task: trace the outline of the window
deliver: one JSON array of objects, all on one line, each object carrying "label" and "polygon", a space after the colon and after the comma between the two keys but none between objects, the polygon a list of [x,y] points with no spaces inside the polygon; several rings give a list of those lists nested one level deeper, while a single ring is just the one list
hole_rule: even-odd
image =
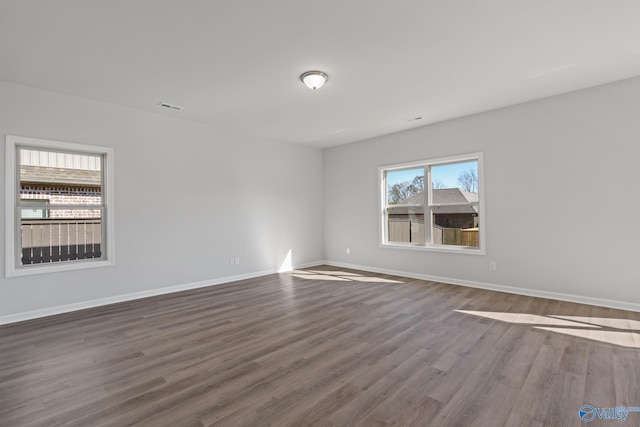
[{"label": "window", "polygon": [[484,254],[484,213],[482,169],[482,152],[466,155],[381,167],[379,171],[381,186],[381,246],[445,251],[478,254]]},{"label": "window", "polygon": [[113,264],[113,222],[112,149],[108,148],[12,136],[6,136],[6,273],[8,277],[102,266]]}]

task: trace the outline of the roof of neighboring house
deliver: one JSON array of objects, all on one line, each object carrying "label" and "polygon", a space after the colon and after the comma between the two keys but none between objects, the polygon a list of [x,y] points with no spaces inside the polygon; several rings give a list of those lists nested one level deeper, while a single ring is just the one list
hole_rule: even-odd
[{"label": "roof of neighboring house", "polygon": [[[468,213],[474,214],[478,212],[478,205],[469,205],[469,203],[478,203],[478,194],[470,192],[464,191],[458,188],[452,188],[448,189],[432,189],[433,200],[433,204],[438,205],[446,205],[444,206],[439,206],[434,209],[434,213],[439,214]],[[419,192],[395,205],[389,206],[388,210],[390,214],[420,214],[424,213],[424,192]],[[449,204],[461,204],[456,206],[445,206]]]},{"label": "roof of neighboring house", "polygon": [[78,186],[100,186],[101,182],[101,172],[98,170],[89,170],[62,168],[44,167],[40,166],[20,165],[20,178],[21,182],[58,184],[70,184]]}]

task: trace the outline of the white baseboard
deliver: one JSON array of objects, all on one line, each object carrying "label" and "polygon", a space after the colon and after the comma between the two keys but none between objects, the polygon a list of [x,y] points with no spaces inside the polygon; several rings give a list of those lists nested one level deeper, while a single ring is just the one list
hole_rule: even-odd
[{"label": "white baseboard", "polygon": [[[8,324],[76,311],[117,303],[178,292],[188,290],[217,285],[264,276],[280,272],[275,269],[231,276],[179,285],[120,295],[59,306],[2,316],[0,316],[0,325]],[[313,262],[305,264],[297,265],[293,269],[313,267],[323,264],[322,262]]]},{"label": "white baseboard", "polygon": [[385,274],[456,285],[457,285],[515,294],[571,302],[604,307],[631,311],[640,312],[640,304],[631,302],[588,297],[584,296],[544,291],[479,282],[448,278],[407,272],[353,264],[344,263],[325,260],[322,264],[338,267],[366,271],[376,273]]},{"label": "white baseboard", "polygon": [[[604,299],[523,288],[434,276],[353,264],[325,260],[298,265],[292,268],[297,269],[326,265],[411,278],[509,293],[514,294],[558,300],[624,310],[640,312],[640,304],[622,301]],[[232,276],[161,288],[76,303],[8,315],[0,316],[0,325],[8,324],[112,304],[161,295],[260,277],[280,272],[274,269]]]}]

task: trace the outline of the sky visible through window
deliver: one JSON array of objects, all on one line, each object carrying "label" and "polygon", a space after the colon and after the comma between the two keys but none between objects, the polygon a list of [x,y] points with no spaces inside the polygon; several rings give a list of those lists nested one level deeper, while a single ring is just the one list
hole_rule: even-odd
[{"label": "sky visible through window", "polygon": [[[455,188],[459,187],[458,178],[461,172],[469,170],[471,168],[477,171],[477,161],[440,165],[435,166],[432,170],[433,180],[442,182],[445,186],[445,188]],[[405,182],[411,182],[416,176],[420,176],[424,174],[424,168],[415,168],[417,169],[398,170],[387,174],[387,184],[390,188],[395,184]]]}]

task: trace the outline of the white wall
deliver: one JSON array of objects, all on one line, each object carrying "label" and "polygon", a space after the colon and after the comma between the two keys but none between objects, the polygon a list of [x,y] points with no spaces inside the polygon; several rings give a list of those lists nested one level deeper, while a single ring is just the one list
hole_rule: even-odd
[{"label": "white wall", "polygon": [[[111,267],[5,279],[3,264],[0,281],[0,323],[54,311],[56,307],[80,306],[89,301],[116,299],[121,295],[152,293],[157,289],[211,280],[278,270],[290,249],[294,266],[322,260],[322,155],[320,150],[297,145],[256,139],[157,114],[153,114],[0,82],[0,137],[8,134],[113,147],[115,151],[115,265]],[[3,172],[0,176],[0,191],[4,192],[4,148],[0,155]],[[232,267],[228,266],[228,256],[239,256],[242,264]],[[4,243],[0,247],[0,259],[4,259]],[[4,223],[4,210],[0,210],[0,221]],[[5,230],[0,230],[3,243]]]},{"label": "white wall", "polygon": [[[479,285],[529,290],[531,294],[550,295],[566,294],[590,302],[598,302],[640,310],[640,130],[640,78],[608,85],[415,129],[400,133],[324,150],[325,258],[332,262],[446,278],[454,282],[473,282]],[[484,151],[486,210],[487,256],[478,256],[380,248],[378,244],[377,168],[382,165],[453,155],[477,151]],[[489,260],[497,261],[497,271],[488,271]]]}]

